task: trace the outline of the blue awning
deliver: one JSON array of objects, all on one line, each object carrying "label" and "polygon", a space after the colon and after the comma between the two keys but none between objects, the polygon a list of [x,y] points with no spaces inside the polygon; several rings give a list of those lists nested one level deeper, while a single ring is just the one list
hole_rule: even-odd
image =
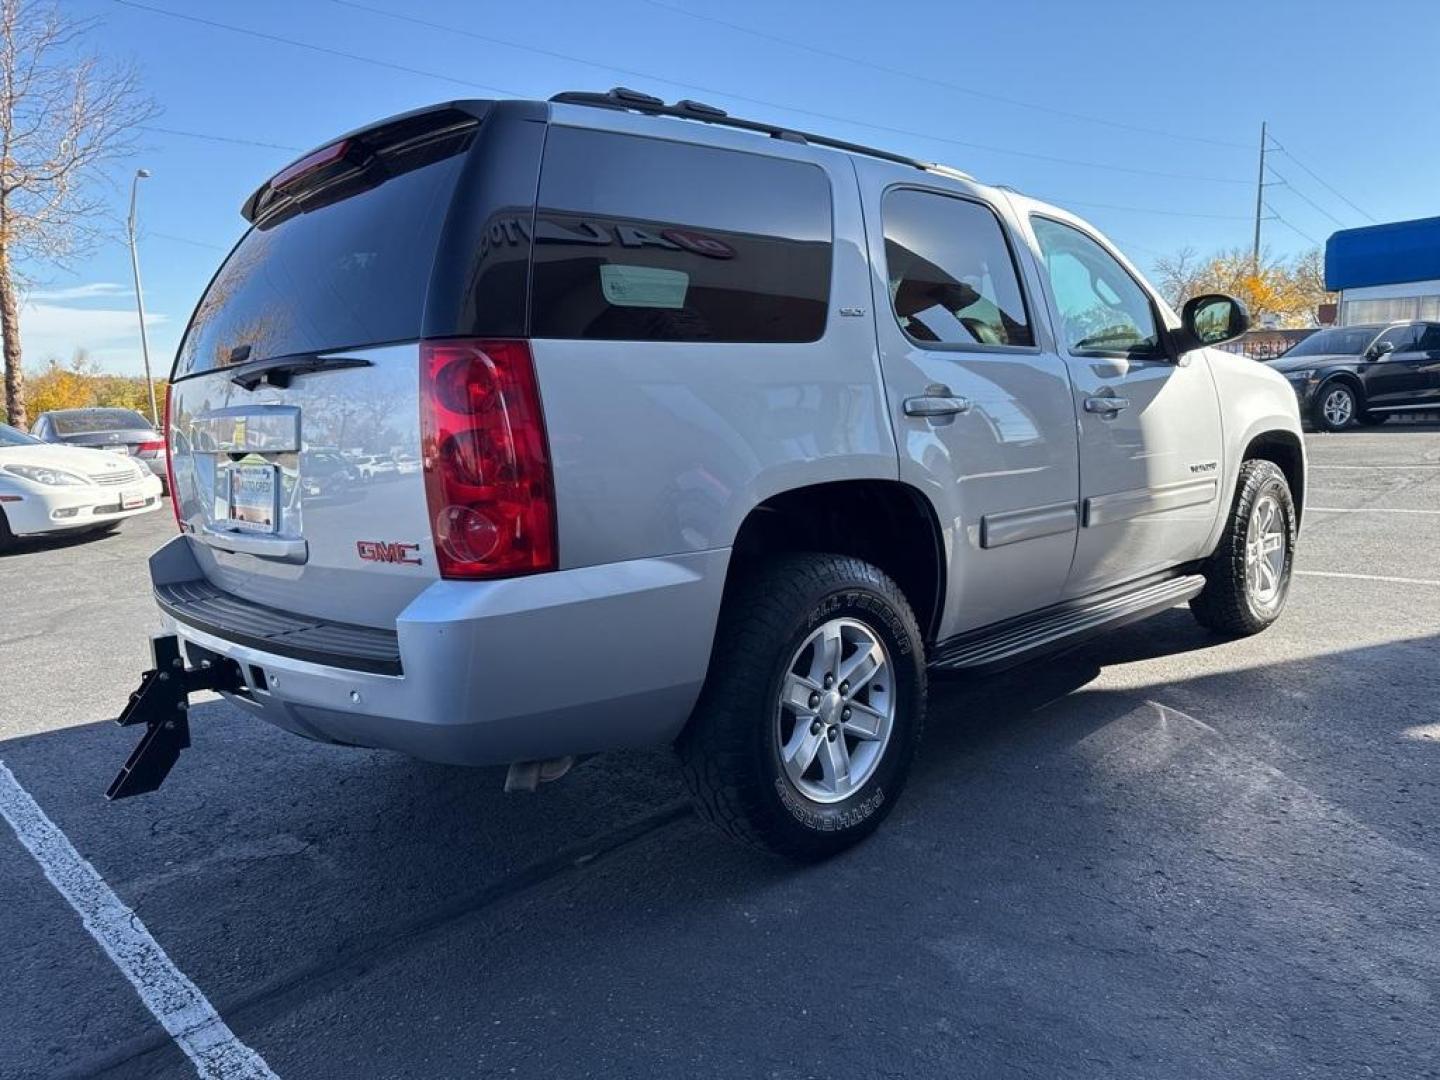
[{"label": "blue awning", "polygon": [[1334,291],[1343,289],[1395,284],[1440,278],[1440,216],[1339,231],[1330,236],[1325,248],[1325,281],[1327,289]]}]

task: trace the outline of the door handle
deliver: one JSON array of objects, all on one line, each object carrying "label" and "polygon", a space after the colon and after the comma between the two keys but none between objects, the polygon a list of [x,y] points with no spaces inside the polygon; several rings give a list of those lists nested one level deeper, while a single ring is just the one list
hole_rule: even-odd
[{"label": "door handle", "polygon": [[951,416],[968,412],[972,407],[972,402],[966,398],[950,395],[925,395],[904,399],[904,411],[907,416],[932,418]]},{"label": "door handle", "polygon": [[1085,411],[1092,413],[1109,414],[1117,413],[1129,407],[1130,403],[1128,398],[1101,396],[1087,397],[1084,402]]}]

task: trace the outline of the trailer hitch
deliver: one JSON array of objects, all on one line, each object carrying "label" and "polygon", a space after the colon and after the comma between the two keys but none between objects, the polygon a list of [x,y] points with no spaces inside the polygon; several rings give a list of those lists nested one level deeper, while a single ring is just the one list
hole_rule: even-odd
[{"label": "trailer hitch", "polygon": [[187,668],[175,635],[160,635],[151,640],[154,668],[142,674],[140,687],[130,695],[129,702],[115,722],[123,727],[145,724],[145,733],[106,792],[106,799],[115,800],[158,790],[175,764],[181,751],[191,746],[188,715],[190,693],[205,690],[236,692],[244,690],[243,676],[237,662],[225,658],[203,659],[198,667]]}]

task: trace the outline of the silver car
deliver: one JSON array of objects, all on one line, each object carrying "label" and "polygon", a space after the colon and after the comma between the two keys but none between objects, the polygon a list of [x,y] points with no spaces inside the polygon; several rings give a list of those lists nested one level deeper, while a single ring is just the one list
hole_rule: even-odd
[{"label": "silver car", "polygon": [[166,442],[149,420],[135,410],[115,407],[90,407],[47,411],[40,414],[30,430],[33,435],[45,442],[109,451],[129,457],[161,481],[162,487],[168,483]]},{"label": "silver car", "polygon": [[[621,90],[528,101],[460,101],[395,117],[337,139],[269,179],[242,208],[250,227],[199,303],[173,369],[168,431],[181,533],[151,558],[155,597],[174,634],[156,640],[157,665],[122,721],[146,725],[146,737],[110,794],[132,795],[158,786],[184,742],[184,695],[208,687],[296,735],[460,764],[507,764],[512,789],[560,776],[579,755],[674,742],[701,814],[732,836],[795,858],[821,858],[869,834],[897,802],[922,732],[928,679],[992,672],[1187,601],[1202,624],[1229,636],[1264,630],[1285,608],[1306,478],[1295,396],[1277,372],[1210,347],[1240,334],[1247,318],[1226,296],[1197,297],[1178,316],[1103,235],[1066,210],[903,156]],[[420,460],[367,483],[363,461]],[[335,447],[358,465],[335,469]]]}]

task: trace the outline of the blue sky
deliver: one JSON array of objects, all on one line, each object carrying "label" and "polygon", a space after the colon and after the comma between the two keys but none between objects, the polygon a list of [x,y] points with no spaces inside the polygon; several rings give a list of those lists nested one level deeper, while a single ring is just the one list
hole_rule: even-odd
[{"label": "blue sky", "polygon": [[[190,311],[224,253],[243,231],[238,206],[261,181],[295,157],[348,129],[418,105],[459,97],[548,96],[557,91],[627,85],[669,98],[694,97],[751,117],[786,123],[939,161],[1068,206],[1095,222],[1142,266],[1187,244],[1203,251],[1250,242],[1260,121],[1290,154],[1274,153],[1266,202],[1285,219],[1265,221],[1265,242],[1278,254],[1300,251],[1338,227],[1440,214],[1435,177],[1440,166],[1433,56],[1440,55],[1440,6],[1430,0],[1351,2],[1092,0],[1020,0],[981,4],[936,0],[770,0],[608,0],[604,3],[365,0],[64,0],[67,12],[100,20],[94,43],[109,56],[133,59],[162,110],[134,163],[154,173],[141,186],[141,259],[156,374],[167,371]],[[48,273],[23,312],[29,362],[85,347],[109,371],[141,370],[127,249],[116,239],[67,273]],[[113,192],[118,216],[128,195],[128,168]],[[385,16],[377,10],[446,25],[445,30]]]}]

